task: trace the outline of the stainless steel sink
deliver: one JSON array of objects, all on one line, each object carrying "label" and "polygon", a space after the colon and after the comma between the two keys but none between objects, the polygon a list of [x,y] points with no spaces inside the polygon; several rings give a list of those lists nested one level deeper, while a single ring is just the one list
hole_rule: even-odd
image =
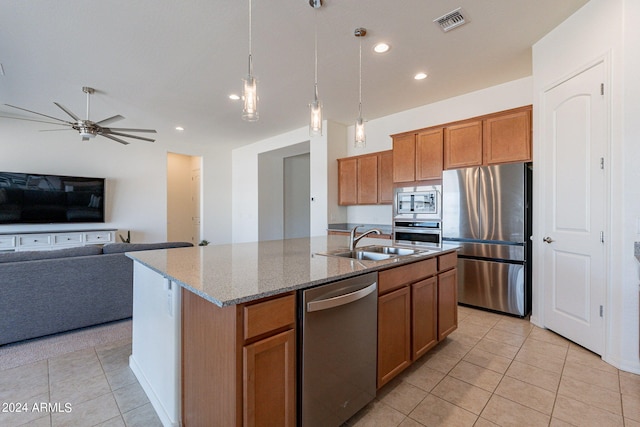
[{"label": "stainless steel sink", "polygon": [[419,250],[415,249],[389,246],[375,245],[358,248],[352,251],[346,249],[342,249],[321,253],[317,253],[320,255],[341,257],[362,260],[367,260],[378,261],[398,257],[422,254],[429,252],[429,250]]}]

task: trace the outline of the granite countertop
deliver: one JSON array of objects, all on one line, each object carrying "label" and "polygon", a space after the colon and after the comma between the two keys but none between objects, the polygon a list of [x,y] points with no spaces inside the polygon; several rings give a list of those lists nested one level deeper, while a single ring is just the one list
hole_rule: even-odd
[{"label": "granite countertop", "polygon": [[[128,252],[127,256],[213,303],[221,307],[233,305],[295,290],[302,289],[365,273],[430,257],[457,249],[456,245],[440,248],[430,248],[422,254],[395,258],[379,261],[363,261],[347,258],[319,255],[319,253],[348,247],[348,236],[333,235],[316,237],[246,243]],[[364,238],[359,242],[358,247],[383,244],[380,239]]]},{"label": "granite countertop", "polygon": [[375,228],[379,229],[383,234],[392,235],[392,225],[376,224],[347,223],[332,223],[334,224],[329,224],[327,230],[329,231],[350,232],[352,228],[358,225],[363,225],[358,229],[358,233],[366,231],[370,229]]}]

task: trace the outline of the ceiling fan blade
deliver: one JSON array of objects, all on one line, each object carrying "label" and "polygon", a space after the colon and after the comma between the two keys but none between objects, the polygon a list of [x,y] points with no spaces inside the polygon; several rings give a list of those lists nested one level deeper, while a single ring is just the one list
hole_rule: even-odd
[{"label": "ceiling fan blade", "polygon": [[56,131],[62,131],[75,130],[72,128],[68,128],[66,129],[45,129],[39,130],[39,132],[43,132]]},{"label": "ceiling fan blade", "polygon": [[5,105],[14,108],[24,111],[34,114],[46,117],[51,119],[69,124],[73,124],[74,123],[65,120],[50,116],[23,108],[15,106],[8,104],[3,104]]},{"label": "ceiling fan blade", "polygon": [[112,132],[110,129],[109,132],[104,132],[104,128],[103,131],[102,136],[109,135],[115,135],[120,136],[137,139],[151,142],[155,142],[155,139],[148,138],[132,135],[127,134],[118,132]]},{"label": "ceiling fan blade", "polygon": [[105,128],[103,129],[108,129],[110,131],[114,131],[133,132],[140,132],[153,133],[157,133],[156,130],[152,129],[144,129],[126,128]]},{"label": "ceiling fan blade", "polygon": [[72,124],[67,122],[63,123],[51,122],[47,121],[39,120],[24,118],[8,116],[4,116],[0,115],[1,118],[15,119],[18,120],[29,121],[43,123],[55,125],[68,126]]},{"label": "ceiling fan blade", "polygon": [[124,119],[124,117],[120,115],[116,115],[100,121],[95,123],[99,126],[103,126],[107,124],[115,121]]},{"label": "ceiling fan blade", "polygon": [[129,143],[123,140],[107,134],[102,133],[100,136],[111,139],[124,145],[128,145]]},{"label": "ceiling fan blade", "polygon": [[76,121],[81,121],[81,119],[71,111],[60,104],[56,102],[53,103],[66,113]]}]

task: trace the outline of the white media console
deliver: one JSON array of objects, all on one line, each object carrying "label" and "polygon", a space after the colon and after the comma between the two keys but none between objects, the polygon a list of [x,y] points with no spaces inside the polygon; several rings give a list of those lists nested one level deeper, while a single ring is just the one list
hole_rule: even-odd
[{"label": "white media console", "polygon": [[117,229],[90,229],[88,230],[52,231],[45,231],[29,232],[10,234],[4,234],[0,233],[0,251],[17,251],[50,250],[89,245],[98,245],[115,242]]}]

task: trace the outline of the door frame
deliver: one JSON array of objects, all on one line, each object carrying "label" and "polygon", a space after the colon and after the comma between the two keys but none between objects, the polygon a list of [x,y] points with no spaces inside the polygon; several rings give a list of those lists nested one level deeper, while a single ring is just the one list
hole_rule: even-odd
[{"label": "door frame", "polygon": [[605,359],[610,350],[609,337],[612,310],[611,303],[611,243],[612,239],[611,228],[611,174],[612,156],[611,151],[612,133],[612,84],[611,80],[612,70],[612,63],[611,52],[609,51],[575,69],[549,84],[542,87],[539,93],[535,94],[533,121],[534,126],[533,163],[533,194],[534,216],[532,238],[533,255],[532,270],[532,307],[531,322],[537,326],[544,328],[545,294],[544,277],[545,279],[544,248],[542,239],[548,227],[545,217],[547,206],[545,202],[545,177],[535,165],[549,161],[542,137],[545,133],[545,125],[542,119],[545,117],[544,98],[545,93],[600,63],[604,65],[605,109],[606,145],[605,150],[604,189],[605,194],[603,202],[608,206],[604,213],[605,217],[603,227],[605,236],[603,261],[605,283],[604,320],[604,350],[601,358]]}]

